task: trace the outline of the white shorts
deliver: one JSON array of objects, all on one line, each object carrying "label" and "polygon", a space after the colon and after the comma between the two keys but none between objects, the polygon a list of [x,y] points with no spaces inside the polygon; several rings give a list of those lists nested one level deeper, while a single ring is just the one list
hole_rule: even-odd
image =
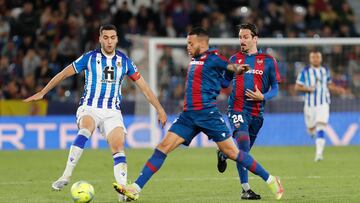
[{"label": "white shorts", "polygon": [[315,127],[316,123],[320,123],[319,122],[327,124],[329,119],[329,105],[327,104],[323,105],[322,105],[314,107],[313,106],[311,107],[305,106],[304,109],[304,113],[305,123],[307,127],[307,128],[311,128]]},{"label": "white shorts", "polygon": [[127,132],[125,126],[123,122],[123,118],[120,110],[110,109],[102,109],[89,106],[84,106],[84,105],[78,107],[76,115],[77,119],[77,124],[79,124],[80,118],[86,115],[90,116],[94,119],[95,123],[95,127],[97,127],[102,135],[106,140],[108,135],[114,128],[118,127],[122,127],[124,131],[125,135]]}]

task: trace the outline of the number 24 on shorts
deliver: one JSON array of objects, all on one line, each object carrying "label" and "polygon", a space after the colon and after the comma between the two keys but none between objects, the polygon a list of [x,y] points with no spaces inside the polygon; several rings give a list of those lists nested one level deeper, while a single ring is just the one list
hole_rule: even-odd
[{"label": "number 24 on shorts", "polygon": [[233,123],[236,124],[240,122],[240,123],[244,123],[244,121],[242,115],[232,115],[231,118],[233,119]]}]

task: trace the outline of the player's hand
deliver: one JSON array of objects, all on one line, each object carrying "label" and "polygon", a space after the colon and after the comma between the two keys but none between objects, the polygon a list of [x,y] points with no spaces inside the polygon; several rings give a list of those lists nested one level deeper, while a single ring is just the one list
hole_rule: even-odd
[{"label": "player's hand", "polygon": [[250,69],[250,68],[248,64],[229,64],[228,69],[229,70],[233,72],[238,75],[240,75],[244,73]]},{"label": "player's hand", "polygon": [[255,92],[249,89],[247,89],[245,94],[248,98],[246,99],[249,101],[262,101],[264,100],[264,96],[258,88],[256,84],[255,87]]},{"label": "player's hand", "polygon": [[23,100],[25,102],[36,101],[42,99],[44,96],[45,95],[41,92],[39,92]]},{"label": "player's hand", "polygon": [[313,92],[315,91],[315,86],[311,86],[307,88],[308,92],[312,93]]},{"label": "player's hand", "polygon": [[158,112],[158,123],[162,125],[161,126],[163,129],[167,121],[167,116],[164,110],[162,110]]}]

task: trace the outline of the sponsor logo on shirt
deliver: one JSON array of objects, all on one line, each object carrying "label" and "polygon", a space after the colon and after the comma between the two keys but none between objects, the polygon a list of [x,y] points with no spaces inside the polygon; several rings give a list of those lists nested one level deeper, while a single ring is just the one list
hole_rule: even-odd
[{"label": "sponsor logo on shirt", "polygon": [[191,60],[190,65],[203,65],[204,63],[204,61],[192,61]]},{"label": "sponsor logo on shirt", "polygon": [[263,75],[263,71],[262,70],[258,70],[252,69],[253,70],[249,70],[245,73],[252,74]]}]

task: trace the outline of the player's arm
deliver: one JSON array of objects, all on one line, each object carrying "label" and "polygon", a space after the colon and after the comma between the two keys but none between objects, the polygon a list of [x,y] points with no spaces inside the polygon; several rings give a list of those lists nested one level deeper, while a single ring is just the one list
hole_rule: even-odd
[{"label": "player's arm", "polygon": [[305,75],[306,69],[305,69],[301,71],[298,76],[296,82],[295,87],[295,91],[297,91],[305,93],[311,93],[315,91],[315,86],[309,86],[305,85]]},{"label": "player's arm", "polygon": [[335,83],[330,82],[329,84],[328,82],[328,89],[332,92],[336,94],[341,95],[346,93],[346,90],[343,88],[334,84]]},{"label": "player's arm", "polygon": [[240,75],[244,73],[249,70],[249,65],[247,64],[235,64],[231,63],[227,65],[227,70],[234,73],[238,75]]},{"label": "player's arm", "polygon": [[64,69],[52,78],[46,86],[40,91],[24,100],[22,101],[27,102],[34,101],[42,99],[44,96],[46,94],[57,85],[62,81],[76,73],[74,68],[72,64],[70,64]]},{"label": "player's arm", "polygon": [[296,83],[295,86],[295,90],[298,91],[306,93],[311,93],[315,91],[315,87],[313,86],[306,86],[302,84]]},{"label": "player's arm", "polygon": [[164,127],[167,121],[167,116],[165,111],[157,98],[153,92],[149,87],[145,80],[144,80],[142,76],[140,76],[140,78],[134,81],[149,102],[154,106],[158,114],[158,120],[161,124],[162,127]]},{"label": "player's arm", "polygon": [[278,69],[278,65],[276,60],[273,58],[271,58],[272,62],[271,64],[270,62],[270,72],[269,76],[270,86],[270,90],[263,94],[258,88],[255,84],[255,91],[253,91],[249,89],[247,89],[245,95],[248,97],[247,100],[252,101],[267,101],[277,96],[279,91],[278,84],[281,81],[280,76]]},{"label": "player's arm", "polygon": [[213,62],[214,63],[216,67],[220,67],[221,70],[225,70],[235,74],[240,75],[244,73],[249,70],[249,65],[247,64],[240,64],[230,63],[226,58],[221,55],[217,53],[215,57],[212,58]]},{"label": "player's arm", "polygon": [[252,90],[247,89],[245,95],[250,98],[246,99],[249,101],[267,101],[278,95],[278,83],[274,83],[273,85],[272,83],[270,90],[267,92],[263,94],[261,92],[255,84],[255,91],[250,91]]}]

